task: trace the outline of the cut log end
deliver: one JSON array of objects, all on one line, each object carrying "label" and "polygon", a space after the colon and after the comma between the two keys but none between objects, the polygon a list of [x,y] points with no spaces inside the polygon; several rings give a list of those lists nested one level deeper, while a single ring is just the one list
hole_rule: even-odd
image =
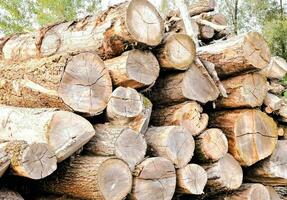
[{"label": "cut log end", "polygon": [[271,58],[271,54],[267,43],[265,40],[259,33],[255,32],[251,32],[247,34],[246,34],[244,38],[244,45],[243,47],[244,55],[246,59],[250,64],[259,69],[261,69],[265,67],[269,64]]},{"label": "cut log end", "polygon": [[177,192],[181,193],[199,195],[204,193],[203,190],[207,182],[207,174],[205,170],[200,166],[196,164],[188,164],[188,165],[182,168],[177,170]]},{"label": "cut log end", "polygon": [[106,199],[121,200],[125,198],[126,195],[130,192],[132,185],[132,177],[130,171],[130,170],[127,165],[123,162],[117,159],[109,159],[103,163],[100,167],[98,171],[98,180],[99,188],[105,200]]},{"label": "cut log end", "polygon": [[228,150],[228,143],[227,139],[225,135],[220,129],[213,128],[205,131],[196,139],[196,152],[195,150],[198,159],[202,161],[216,161],[223,157],[227,152]]},{"label": "cut log end", "polygon": [[117,121],[117,123],[120,123],[120,121],[126,122],[127,121],[131,118],[138,116],[142,111],[143,110],[143,106],[140,94],[134,89],[130,88],[118,87],[113,91],[112,96],[111,96],[107,106],[107,116],[110,121]]},{"label": "cut log end", "polygon": [[49,130],[48,139],[56,154],[58,162],[60,162],[64,160],[70,156],[76,151],[89,141],[94,135],[95,131],[92,125],[85,119],[73,113],[69,112],[61,111],[56,111],[49,125]]},{"label": "cut log end", "polygon": [[112,92],[112,85],[108,70],[106,69],[104,64],[102,60],[96,55],[92,53],[87,52],[85,53],[79,54],[72,57],[68,62],[64,72],[62,78],[60,85],[58,89],[59,96],[64,100],[64,102],[74,110],[79,112],[86,113],[90,115],[96,115],[102,112],[105,108],[107,104],[109,98]]},{"label": "cut log end", "polygon": [[208,26],[202,26],[200,29],[200,35],[202,39],[204,39],[208,40],[212,39],[215,34],[215,33],[214,29]]},{"label": "cut log end", "polygon": [[129,5],[127,10],[126,17],[126,25],[129,32],[134,39],[140,42],[151,46],[155,46],[159,44],[161,41],[163,37],[164,30],[163,21],[159,13],[153,5],[147,1],[143,0],[133,0]]},{"label": "cut log end", "polygon": [[[159,74],[159,64],[156,58],[151,52],[147,51],[145,51],[135,50],[137,49],[130,51],[127,60],[126,66],[127,74],[130,78],[131,79],[142,85],[149,85],[153,84],[156,80]],[[129,86],[128,84],[127,87]]]},{"label": "cut log end", "polygon": [[192,39],[188,35],[178,33],[180,34],[173,34],[168,36],[166,40],[163,48],[160,52],[162,53],[158,55],[161,67],[168,69],[172,69],[185,70],[189,68],[193,62],[195,58],[195,54],[196,48],[194,43]]}]

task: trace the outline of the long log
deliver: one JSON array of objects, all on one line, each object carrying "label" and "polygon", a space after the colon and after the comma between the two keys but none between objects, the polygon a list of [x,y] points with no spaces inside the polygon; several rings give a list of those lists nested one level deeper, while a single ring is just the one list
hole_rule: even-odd
[{"label": "long log", "polygon": [[123,53],[121,56],[110,59],[104,62],[110,73],[112,79],[113,85],[118,86],[129,87],[137,89],[147,87],[153,84],[156,80],[159,74],[159,64],[155,56],[149,51],[144,51],[135,49]]},{"label": "long log", "polygon": [[29,143],[46,143],[50,145],[55,152],[58,162],[60,162],[69,157],[86,143],[93,137],[95,132],[91,124],[85,119],[73,113],[62,111],[58,111],[55,109],[33,109],[12,107],[0,106],[0,124],[3,124],[0,127],[0,139],[9,141],[18,140],[23,140]]},{"label": "long log", "polygon": [[159,47],[156,48],[155,52],[161,68],[167,69],[186,70],[190,67],[194,60],[196,55],[196,48],[194,43],[192,39],[188,35],[180,33],[170,33],[165,37],[162,43]]},{"label": "long log", "polygon": [[228,142],[226,137],[224,133],[219,129],[215,128],[211,128],[206,130],[201,134],[195,138],[195,158],[200,161],[203,162],[213,162],[217,161],[223,157],[227,153],[228,149]]},{"label": "long log", "polygon": [[115,156],[121,159],[127,163],[133,172],[135,166],[141,162],[144,158],[147,150],[147,145],[145,140],[142,135],[128,128],[119,126],[115,126],[110,124],[96,124],[95,127],[96,134],[85,146],[85,150],[95,155],[102,156]]},{"label": "long log", "polygon": [[143,109],[142,97],[135,89],[122,87],[117,87],[113,92],[111,96],[107,105],[107,107],[106,114],[109,122],[117,124],[126,124],[141,113]]},{"label": "long log", "polygon": [[207,103],[208,101],[212,101],[216,99],[219,95],[219,91],[213,80],[208,73],[202,64],[196,60],[196,63],[191,66],[187,71],[175,74],[170,74],[159,78],[156,83],[152,90],[148,95],[151,101],[156,105],[162,105],[180,103],[185,101],[188,99],[197,101],[201,103]]},{"label": "long log", "polygon": [[254,182],[258,182],[262,183],[266,185],[286,185],[287,183],[287,160],[286,156],[287,150],[287,140],[279,140],[276,147],[271,156],[257,163],[249,168],[248,167],[247,173],[245,178],[250,181]]},{"label": "long log", "polygon": [[243,172],[241,167],[237,161],[229,154],[226,154],[225,156],[218,161],[217,162],[208,164],[202,165],[205,170],[206,170],[208,178],[207,185],[207,187],[211,190],[216,190],[220,191],[225,190],[232,190],[237,189],[241,186],[243,179]]},{"label": "long log", "polygon": [[225,195],[219,196],[221,197],[214,198],[214,200],[272,200],[270,197],[268,189],[263,185],[261,184],[249,184],[245,183],[247,184],[243,184],[239,189],[232,192],[231,194]]},{"label": "long log", "polygon": [[42,143],[38,143],[28,144],[23,141],[15,141],[11,142],[6,142],[1,144],[1,146],[4,146],[4,151],[10,155],[11,160],[10,167],[12,174],[25,177],[32,179],[41,179],[46,177],[53,173],[57,168],[57,160],[54,152],[50,146],[46,144]]},{"label": "long log", "polygon": [[219,41],[213,44],[199,48],[197,53],[201,60],[206,60],[215,64],[216,71],[220,77],[232,76],[241,73],[256,70],[262,69],[268,65],[270,61],[271,54],[267,44],[263,38],[259,33],[255,32],[251,32],[244,34],[233,37],[223,41]]},{"label": "long log", "polygon": [[131,191],[132,185],[132,176],[128,165],[119,159],[108,157],[79,156],[75,158],[72,163],[68,162],[61,163],[58,170],[52,175],[48,177],[44,180],[36,184],[34,186],[45,192],[60,194],[65,194],[77,198],[89,200],[122,200]]},{"label": "long log", "polygon": [[133,188],[130,195],[130,199],[137,200],[159,200],[157,199],[166,200],[171,200],[175,191],[176,183],[176,176],[175,169],[172,163],[168,160],[164,158],[160,157],[154,157],[152,158],[148,158],[138,165],[137,166],[134,172]]},{"label": "long log", "polygon": [[74,55],[63,54],[41,59],[32,59],[24,62],[11,64],[4,62],[0,62],[0,93],[0,104],[21,107],[29,107],[33,108],[44,107],[59,108],[63,110],[81,112],[90,115],[95,115],[101,113],[106,107],[109,97],[112,92],[112,83],[108,72],[102,60],[95,53],[86,52]]},{"label": "long log", "polygon": [[3,188],[1,188],[0,191],[0,199],[5,200],[24,200],[24,198],[17,192],[9,189]]},{"label": "long log", "polygon": [[260,71],[260,73],[261,73],[270,79],[276,79],[280,80],[286,75],[287,71],[287,63],[285,59],[277,56],[271,58],[270,64]]},{"label": "long log", "polygon": [[203,190],[207,182],[207,174],[205,170],[200,166],[196,164],[189,164],[184,167],[179,169],[176,171],[177,177],[177,186],[176,191],[179,193],[197,195],[204,194]]},{"label": "long log", "polygon": [[166,158],[173,162],[176,168],[181,168],[188,164],[192,157],[194,152],[194,140],[192,136],[184,127],[178,126],[163,126],[159,127],[153,127],[149,128],[145,134],[145,136],[149,149],[150,153],[155,156],[158,156]]},{"label": "long log", "polygon": [[241,108],[252,107],[250,108],[258,107],[262,105],[268,89],[267,86],[267,82],[266,78],[256,73],[247,74],[238,76],[222,81],[222,83],[227,92],[227,97],[221,97],[216,100],[216,106],[220,108]]},{"label": "long log", "polygon": [[152,113],[151,120],[151,124],[156,126],[171,125],[180,125],[184,127],[194,136],[195,136],[201,133],[207,126],[209,117],[206,113],[202,113],[203,111],[202,107],[197,102],[193,101],[188,101],[183,103],[172,106],[169,106],[155,109]]},{"label": "long log", "polygon": [[229,151],[242,166],[249,166],[267,157],[272,153],[276,146],[278,135],[277,126],[273,119],[266,114],[258,110],[254,109],[244,109],[240,110],[236,110],[228,111],[216,112],[210,115],[210,126],[222,129],[222,131],[226,134],[228,141]]},{"label": "long log", "polygon": [[112,7],[96,16],[89,16],[77,21],[59,23],[43,28],[38,31],[32,33],[20,34],[13,36],[5,42],[0,50],[3,59],[8,60],[20,60],[50,56],[59,53],[76,53],[90,51],[97,53],[101,58],[106,59],[114,57],[119,55],[126,50],[129,45],[136,43],[143,43],[148,45],[155,46],[161,42],[163,35],[163,21],[153,5],[144,0],[133,0],[130,2],[126,2]]}]

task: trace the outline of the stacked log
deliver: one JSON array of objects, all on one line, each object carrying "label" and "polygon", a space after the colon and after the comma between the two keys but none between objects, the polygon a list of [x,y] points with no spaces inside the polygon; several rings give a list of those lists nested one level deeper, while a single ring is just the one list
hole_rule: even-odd
[{"label": "stacked log", "polygon": [[32,33],[18,34],[0,39],[0,178],[0,199],[2,194],[11,199],[23,199],[17,192],[27,199],[90,200],[114,200],[131,199],[135,200],[208,199],[236,200],[243,199],[270,200],[284,198],[287,181],[286,155],[287,149],[287,102],[281,95],[287,87],[281,80],[287,72],[287,64],[282,58],[272,57],[266,42],[258,32],[249,32],[234,37],[227,33],[227,19],[215,11],[214,0],[195,1],[188,9],[195,35],[189,36],[179,11],[174,10],[162,19],[161,14],[147,0],[133,0],[113,6],[101,13],[77,21],[58,23]]}]

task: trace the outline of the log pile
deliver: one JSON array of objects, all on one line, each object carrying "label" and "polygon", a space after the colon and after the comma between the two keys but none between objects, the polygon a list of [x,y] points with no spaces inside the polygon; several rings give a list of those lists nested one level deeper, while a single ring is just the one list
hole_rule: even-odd
[{"label": "log pile", "polygon": [[193,31],[197,35],[189,36],[179,10],[163,14],[146,0],[132,0],[114,6],[96,16],[89,16],[77,21],[58,23],[31,33],[18,34],[0,39],[0,199],[59,200],[120,200],[124,199],[141,200],[183,200],[187,199],[242,200],[274,200],[287,198],[287,102],[282,95],[287,88],[287,84],[282,81],[287,71],[287,61],[278,57],[272,57],[264,38],[258,32],[250,32],[235,36],[228,33],[227,20],[222,14],[215,12],[215,1],[205,0],[192,4],[188,9]]}]

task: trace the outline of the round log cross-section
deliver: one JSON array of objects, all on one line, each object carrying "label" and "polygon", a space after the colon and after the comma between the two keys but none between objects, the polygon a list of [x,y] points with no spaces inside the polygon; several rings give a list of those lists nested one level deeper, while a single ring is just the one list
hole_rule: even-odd
[{"label": "round log cross-section", "polygon": [[112,92],[112,85],[110,75],[103,62],[96,54],[88,52],[72,55],[65,54],[52,56],[47,58],[33,59],[24,62],[16,63],[12,63],[0,62],[0,104],[21,107],[27,107],[34,108],[45,107],[58,108],[65,110],[80,112],[89,115],[96,115],[102,112],[106,107],[109,98]]},{"label": "round log cross-section", "polygon": [[185,70],[189,68],[193,62],[195,58],[195,54],[196,48],[194,43],[190,36],[189,36],[185,34],[177,33],[179,34],[171,34],[167,36],[164,40],[162,45],[159,46],[156,51],[156,55],[159,61],[161,67],[166,69],[170,69]]},{"label": "round log cross-section", "polygon": [[124,53],[120,56],[105,61],[105,65],[108,69],[111,75],[112,80],[114,85],[117,86],[129,87],[137,89],[138,88],[143,88],[153,84],[156,80],[159,74],[159,64],[155,56],[149,51],[143,51],[135,49],[134,50],[128,51]]},{"label": "round log cross-section", "polygon": [[245,166],[249,166],[267,157],[272,153],[276,146],[277,142],[278,135],[277,126],[273,119],[266,114],[256,109],[252,110],[244,109],[237,110],[217,112],[210,115],[210,126],[220,128],[226,134],[228,141],[229,148],[229,152],[239,161],[241,165]]}]

